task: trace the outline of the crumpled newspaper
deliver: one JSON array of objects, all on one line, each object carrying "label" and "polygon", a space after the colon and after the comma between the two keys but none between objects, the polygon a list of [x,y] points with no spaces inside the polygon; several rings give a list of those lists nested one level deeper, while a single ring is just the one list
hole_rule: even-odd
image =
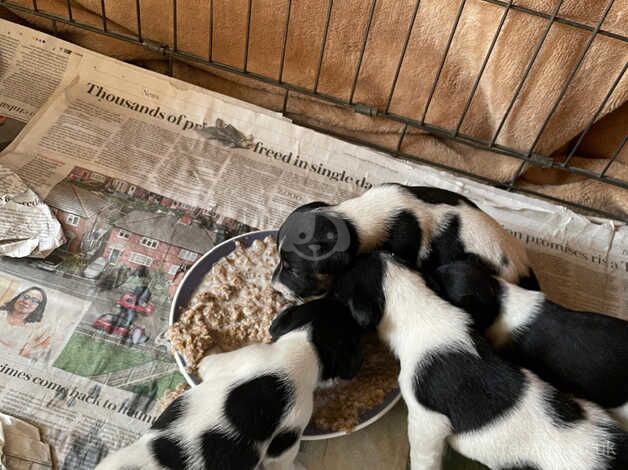
[{"label": "crumpled newspaper", "polygon": [[0,470],[48,470],[53,468],[52,458],[50,446],[41,440],[41,436],[38,428],[12,416],[0,413]]},{"label": "crumpled newspaper", "polygon": [[66,241],[60,224],[49,207],[42,201],[40,197],[25,184],[19,176],[7,168],[0,166],[0,255],[14,257],[44,257]]}]

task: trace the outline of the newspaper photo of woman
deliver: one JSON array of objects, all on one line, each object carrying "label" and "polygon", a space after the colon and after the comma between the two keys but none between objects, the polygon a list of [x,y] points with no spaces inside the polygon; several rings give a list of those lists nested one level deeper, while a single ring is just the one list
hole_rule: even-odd
[{"label": "newspaper photo of woman", "polygon": [[0,307],[0,322],[6,323],[0,334],[0,346],[8,349],[24,357],[36,360],[42,357],[50,347],[51,339],[50,333],[42,322],[47,302],[47,296],[44,290],[38,287],[30,287],[17,295]]}]

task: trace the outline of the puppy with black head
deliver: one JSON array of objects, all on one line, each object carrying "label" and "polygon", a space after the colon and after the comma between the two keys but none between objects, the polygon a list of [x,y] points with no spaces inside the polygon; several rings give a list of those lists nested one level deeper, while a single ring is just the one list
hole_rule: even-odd
[{"label": "puppy with black head", "polygon": [[304,298],[320,295],[327,291],[335,275],[348,268],[357,255],[377,250],[390,251],[410,263],[429,270],[456,260],[467,259],[483,265],[499,276],[532,289],[538,289],[538,284],[530,266],[524,247],[494,220],[466,198],[456,193],[433,187],[413,187],[396,184],[387,184],[374,188],[355,198],[333,205],[317,202],[305,205],[297,209],[288,217],[280,228],[277,239],[280,262],[273,276],[273,287],[288,297]]},{"label": "puppy with black head", "polygon": [[599,406],[587,401],[570,398],[525,369],[507,362],[495,353],[484,338],[473,329],[473,321],[468,313],[439,297],[427,284],[421,274],[388,254],[375,253],[359,258],[348,272],[337,278],[331,293],[348,305],[356,321],[365,328],[375,328],[381,338],[400,359],[401,369],[399,379],[400,388],[409,411],[408,420],[412,470],[440,469],[445,440],[460,453],[493,469],[578,470],[616,470],[628,468],[628,434]]},{"label": "puppy with black head", "polygon": [[473,263],[456,262],[439,267],[431,275],[432,285],[439,295],[470,313],[477,328],[503,356],[531,370],[561,390],[597,403],[606,408],[628,429],[628,322],[603,314],[571,310],[549,300],[540,292],[529,291],[492,276],[490,272]]},{"label": "puppy with black head", "polygon": [[255,344],[231,352],[207,356],[201,361],[198,372],[203,382],[177,398],[138,441],[106,458],[96,469],[101,470],[156,470],[160,469],[193,470],[291,470],[303,467],[295,463],[301,436],[312,415],[314,389],[319,385],[335,379],[349,379],[358,373],[362,360],[360,344],[361,330],[344,305],[331,299],[321,299],[288,309],[278,315],[271,327],[273,344]]}]

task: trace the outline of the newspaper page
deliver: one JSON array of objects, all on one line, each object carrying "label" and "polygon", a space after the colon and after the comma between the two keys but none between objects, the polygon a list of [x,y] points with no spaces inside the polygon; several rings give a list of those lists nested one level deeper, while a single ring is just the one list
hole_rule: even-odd
[{"label": "newspaper page", "polygon": [[[23,127],[55,92],[64,88],[74,78],[83,58],[87,56],[95,56],[107,60],[104,56],[76,45],[41,32],[0,19],[0,115],[23,124],[15,125],[16,129]],[[281,115],[257,106],[242,102],[238,102],[242,106],[282,119]],[[230,102],[236,102],[234,99],[207,91],[211,94]],[[2,150],[3,141],[0,139],[0,150]]]},{"label": "newspaper page", "polygon": [[[54,92],[70,81],[84,53],[79,48],[28,28],[16,27],[0,19],[0,153],[17,136],[28,120],[32,117]],[[64,240],[60,225],[49,210],[36,194],[10,170],[0,167],[0,254],[19,257],[45,255],[62,244]]]},{"label": "newspaper page", "polygon": [[63,371],[45,368],[19,357],[4,357],[0,363],[0,408],[6,413],[36,423],[42,432],[43,441],[52,446],[58,461],[57,469],[81,469],[94,468],[108,448],[131,444],[154,422],[156,416],[145,410],[145,405],[137,399],[137,395],[94,382]]},{"label": "newspaper page", "polygon": [[[56,91],[64,89],[75,77],[83,58],[87,56],[101,56],[75,45],[28,28],[19,26],[4,20],[0,20],[0,152],[6,148],[41,107]],[[0,226],[0,255],[17,257],[32,256],[44,256],[65,242],[60,225],[46,206],[33,191],[8,169],[0,167],[0,220],[4,221]],[[247,104],[250,109],[278,117],[280,115]],[[48,167],[44,165],[38,165],[36,171],[47,173]]]},{"label": "newspaper page", "polygon": [[[276,228],[294,207],[315,200],[338,202],[384,182],[435,186],[456,191],[472,199],[528,247],[542,287],[552,300],[573,308],[605,312],[627,319],[625,286],[628,281],[628,244],[626,227],[608,220],[591,220],[553,204],[506,192],[344,142],[294,125],[288,121],[190,85],[93,54],[84,56],[73,78],[47,102],[0,157],[0,163],[18,174],[50,206],[62,225],[68,241],[45,260],[0,259],[0,311],[7,319],[18,300],[28,296],[31,308],[39,310],[36,331],[3,329],[1,334],[13,343],[1,357],[9,365],[20,359],[36,366],[48,364],[49,380],[81,383],[81,390],[98,387],[100,400],[113,402],[123,395],[141,405],[142,413],[156,415],[160,396],[183,382],[164,340],[170,302],[186,270],[205,252],[227,238],[250,230]],[[311,469],[382,468],[406,470],[407,448],[404,412],[401,406],[370,427],[342,439],[304,443],[300,459]],[[100,456],[127,443],[129,435],[95,428],[63,431],[59,408],[53,401],[39,410],[34,420],[46,420],[51,433],[74,432],[82,437],[72,454],[56,449],[61,468],[91,468]],[[37,398],[43,392],[12,379],[2,393],[27,391]],[[125,432],[141,432],[147,424],[119,425]],[[52,326],[62,317],[66,323],[59,331]],[[11,408],[18,417],[29,417],[16,408]],[[55,305],[72,306],[60,313]]]}]

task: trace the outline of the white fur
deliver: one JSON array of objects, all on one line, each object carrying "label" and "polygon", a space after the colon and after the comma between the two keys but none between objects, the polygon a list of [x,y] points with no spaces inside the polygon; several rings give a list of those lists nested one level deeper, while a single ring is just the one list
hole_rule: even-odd
[{"label": "white fur", "polygon": [[[420,358],[443,345],[448,345],[450,349],[457,349],[469,352],[475,351],[467,333],[470,323],[469,316],[460,309],[452,310],[452,305],[435,295],[425,295],[431,292],[425,285],[420,275],[400,266],[393,262],[387,262],[384,290],[386,297],[386,311],[378,327],[378,334],[400,359]],[[407,372],[414,373],[414,364],[413,369]]]},{"label": "white fur", "polygon": [[[460,237],[467,251],[477,254],[498,268],[500,277],[515,283],[523,276],[529,275],[530,264],[524,247],[492,218],[481,210],[464,204],[453,206],[445,204],[429,204],[422,201],[398,185],[383,185],[371,189],[358,197],[344,201],[334,207],[320,209],[337,213],[351,221],[355,225],[360,241],[360,253],[372,252],[381,240],[387,236],[387,224],[391,217],[402,210],[409,210],[415,215],[421,227],[422,237],[418,263],[427,258],[432,239],[441,232],[449,216],[456,213],[460,219]],[[502,266],[501,262],[503,254],[510,260],[507,266]]]},{"label": "white fur", "polygon": [[490,423],[472,431],[454,435],[448,418],[423,406],[415,397],[413,383],[418,364],[432,356],[456,350],[478,354],[468,330],[470,320],[466,313],[436,296],[425,284],[419,274],[397,264],[384,254],[385,276],[382,282],[386,300],[384,315],[378,327],[378,333],[400,359],[401,369],[399,380],[401,391],[409,409],[408,426],[411,449],[411,470],[440,470],[444,443],[447,438],[454,449],[493,468],[509,467],[518,461],[527,462],[543,470],[596,470],[603,467],[604,457],[597,443],[607,441],[607,432],[600,424],[613,422],[606,413],[595,405],[580,400],[588,419],[573,423],[568,427],[556,426],[549,415],[543,398],[552,389],[530,372],[525,371],[526,387],[515,406]]},{"label": "white fur", "polygon": [[628,431],[628,402],[622,406],[609,410],[610,414],[619,422],[623,429]]},{"label": "white fur", "polygon": [[[197,438],[206,431],[213,428],[222,430],[228,433],[235,432],[223,415],[223,407],[228,392],[233,386],[264,374],[273,372],[287,375],[296,388],[294,405],[278,426],[277,430],[288,428],[304,429],[312,416],[313,394],[320,376],[320,368],[317,354],[308,338],[307,328],[288,333],[271,344],[256,344],[227,353],[206,356],[199,365],[198,372],[204,382],[187,392],[186,412],[183,418],[176,421],[171,431],[181,437],[185,447],[194,458],[187,462],[189,470],[204,469],[204,464]],[[150,442],[159,432],[150,430],[132,445],[109,456],[98,465],[97,470],[119,470],[127,466],[136,465],[147,470],[157,470],[161,468],[154,459],[147,447]],[[259,449],[261,457],[258,467],[267,470],[295,470],[304,468],[294,461],[299,449],[299,441],[278,458],[264,458],[270,440]]]},{"label": "white fur", "polygon": [[500,285],[502,290],[502,307],[499,315],[487,331],[486,336],[496,348],[501,348],[508,342],[511,336],[515,331],[520,332],[532,323],[540,312],[542,305],[545,300],[544,293],[527,290],[507,282],[500,281]]}]

